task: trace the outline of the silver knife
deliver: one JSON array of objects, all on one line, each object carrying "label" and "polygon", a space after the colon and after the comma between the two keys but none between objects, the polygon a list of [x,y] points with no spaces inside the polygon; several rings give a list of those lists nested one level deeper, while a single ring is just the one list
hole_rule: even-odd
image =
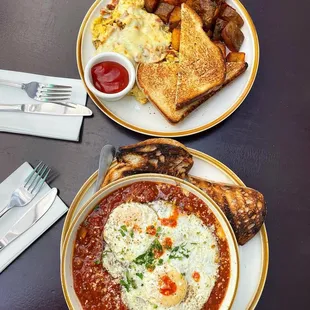
[{"label": "silver knife", "polygon": [[63,105],[51,103],[40,103],[38,104],[16,104],[10,105],[4,104],[0,104],[0,111],[9,112],[18,112],[36,114],[54,115],[61,116],[92,116],[92,111],[88,108],[84,106],[76,104],[74,108]]},{"label": "silver knife", "polygon": [[98,175],[95,187],[95,191],[93,192],[97,192],[100,188],[104,178],[114,158],[115,154],[116,151],[114,146],[107,144],[109,145],[106,145],[101,149],[99,162]]},{"label": "silver knife", "polygon": [[12,227],[5,235],[0,241],[0,251],[9,244],[21,235],[36,223],[49,209],[52,205],[57,195],[57,189],[53,188],[34,206],[25,213]]}]

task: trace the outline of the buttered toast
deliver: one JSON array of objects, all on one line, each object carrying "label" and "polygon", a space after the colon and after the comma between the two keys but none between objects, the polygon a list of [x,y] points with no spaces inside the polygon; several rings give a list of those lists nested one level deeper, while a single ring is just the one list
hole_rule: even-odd
[{"label": "buttered toast", "polygon": [[202,20],[194,10],[185,4],[182,4],[181,11],[181,30],[179,56],[180,61],[179,68],[177,85],[175,102],[177,110],[182,108],[199,99],[204,96],[210,91],[224,82],[225,78],[225,61],[222,53],[218,47],[212,42],[204,30]]}]

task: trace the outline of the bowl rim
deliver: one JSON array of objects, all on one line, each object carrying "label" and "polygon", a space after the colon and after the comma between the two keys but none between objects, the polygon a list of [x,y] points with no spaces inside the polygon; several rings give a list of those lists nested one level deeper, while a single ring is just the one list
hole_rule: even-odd
[{"label": "bowl rim", "polygon": [[[90,58],[85,67],[85,81],[89,89],[98,96],[104,99],[115,99],[120,98],[124,96],[132,89],[136,79],[136,71],[134,66],[130,60],[125,56],[119,53],[113,52],[102,52]],[[129,81],[127,86],[122,90],[116,93],[110,93],[112,94],[102,92],[96,89],[91,79],[91,70],[94,65],[102,61],[105,59],[110,57],[114,58],[114,62],[116,62],[125,68],[128,73],[129,77]],[[123,65],[125,62],[126,66]]]},{"label": "bowl rim", "polygon": [[[74,309],[74,308],[71,302],[65,280],[65,271],[64,273],[65,266],[64,261],[64,257],[69,245],[69,240],[73,230],[81,216],[88,207],[105,191],[113,187],[118,185],[118,188],[115,188],[115,190],[121,188],[124,182],[134,180],[129,184],[146,181],[153,182],[164,182],[162,179],[166,179],[170,181],[174,181],[176,186],[185,185],[191,188],[195,193],[195,191],[202,195],[217,211],[227,227],[229,232],[232,239],[232,243],[231,246],[233,247],[236,254],[236,282],[233,294],[230,301],[228,305],[228,309],[231,309],[237,293],[239,283],[240,271],[240,261],[238,245],[234,232],[227,218],[224,213],[221,209],[214,201],[210,196],[196,186],[182,179],[172,176],[162,174],[154,173],[144,173],[125,177],[112,182],[103,187],[98,191],[92,195],[92,196],[80,209],[74,218],[69,227],[64,241],[63,247],[61,251],[60,265],[60,274],[62,290],[65,298],[65,300],[69,309]],[[162,180],[155,181],[147,180],[142,180],[148,178],[158,178]],[[111,194],[113,191],[107,194],[107,195]],[[128,186],[128,184],[123,186]],[[101,200],[104,198],[103,196]]]}]

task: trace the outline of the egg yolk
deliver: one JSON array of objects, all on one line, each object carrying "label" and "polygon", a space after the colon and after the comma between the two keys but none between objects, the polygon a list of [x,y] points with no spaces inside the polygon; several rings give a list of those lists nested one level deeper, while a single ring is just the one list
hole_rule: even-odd
[{"label": "egg yolk", "polygon": [[172,281],[170,277],[167,275],[165,275],[160,278],[160,293],[163,295],[168,296],[173,294],[177,291],[177,287],[176,283]]}]

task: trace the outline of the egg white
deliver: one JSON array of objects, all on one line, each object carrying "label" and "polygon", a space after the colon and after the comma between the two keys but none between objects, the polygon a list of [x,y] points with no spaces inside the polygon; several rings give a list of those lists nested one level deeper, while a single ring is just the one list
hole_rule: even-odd
[{"label": "egg white", "polygon": [[[113,220],[108,219],[109,226],[105,228],[104,238],[109,245],[117,260],[122,258],[122,267],[116,264],[118,271],[114,275],[123,276],[123,281],[132,280],[135,287],[122,287],[122,299],[128,308],[134,310],[146,309],[197,310],[201,309],[208,299],[215,284],[218,275],[219,261],[219,251],[214,228],[205,226],[201,219],[193,214],[180,213],[178,218],[176,228],[162,225],[160,219],[167,218],[173,213],[174,205],[164,201],[155,201],[148,204],[129,203],[115,209],[111,214]],[[131,240],[127,238],[122,239],[114,230],[119,227],[120,223],[124,223],[126,217],[129,213],[133,214],[133,210],[142,215],[138,222],[145,228],[149,225],[153,225],[158,228],[156,236],[150,236],[143,231],[137,240]],[[164,250],[164,254],[154,262],[155,269],[150,272],[145,265],[137,263],[135,259],[147,251],[156,239],[162,244],[167,236],[173,241],[172,248]],[[175,304],[178,296],[172,296],[163,299],[160,290],[159,277],[170,272],[176,275],[178,291],[181,299]],[[193,278],[193,272],[199,273],[200,279],[196,282]],[[187,291],[183,296],[180,292],[182,289]],[[126,255],[120,255],[122,248]],[[109,264],[106,263],[108,272]]]},{"label": "egg white", "polygon": [[120,261],[130,262],[147,250],[155,238],[156,237],[146,233],[147,227],[156,224],[158,220],[155,212],[145,204],[131,202],[122,204],[112,211],[105,225],[104,234],[104,239],[109,246],[116,258]]}]

